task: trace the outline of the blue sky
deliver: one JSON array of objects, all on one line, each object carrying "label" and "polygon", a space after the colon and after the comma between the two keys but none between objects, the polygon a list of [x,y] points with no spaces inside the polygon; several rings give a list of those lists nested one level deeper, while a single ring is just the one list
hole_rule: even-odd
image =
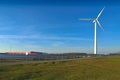
[{"label": "blue sky", "polygon": [[82,52],[93,53],[93,38],[94,32],[93,23],[89,21],[82,21],[78,19],[81,18],[95,18],[103,7],[105,6],[105,9],[103,13],[100,17],[99,19],[100,23],[104,26],[105,31],[103,32],[99,27],[97,28],[98,42],[98,52],[101,53],[105,53],[120,52],[119,47],[120,49],[120,36],[119,38],[120,30],[120,22],[119,24],[120,18],[120,10],[119,12],[120,6],[120,2],[118,1],[106,0],[108,1],[100,0],[101,1],[93,0],[88,1],[86,0],[5,0],[1,0],[0,3],[0,50],[1,52],[12,51],[41,51],[53,53],[68,52]]}]

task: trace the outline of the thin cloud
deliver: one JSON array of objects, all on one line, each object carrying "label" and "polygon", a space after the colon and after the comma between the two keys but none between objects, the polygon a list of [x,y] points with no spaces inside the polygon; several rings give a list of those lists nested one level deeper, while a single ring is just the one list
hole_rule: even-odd
[{"label": "thin cloud", "polygon": [[0,35],[0,38],[19,38],[17,39],[22,38],[34,38],[34,36],[27,36],[15,35]]},{"label": "thin cloud", "polygon": [[24,36],[20,35],[0,35],[0,38],[6,39],[5,38],[10,39],[14,38],[12,39],[34,39],[47,40],[80,40],[87,41],[91,41],[92,39],[83,38],[75,37],[60,37],[54,36],[50,36],[36,35],[22,35]]}]

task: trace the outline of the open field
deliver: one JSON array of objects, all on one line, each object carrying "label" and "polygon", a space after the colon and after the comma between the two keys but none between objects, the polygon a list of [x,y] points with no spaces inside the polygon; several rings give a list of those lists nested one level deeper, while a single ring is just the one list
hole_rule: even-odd
[{"label": "open field", "polygon": [[120,56],[116,56],[112,57],[108,57],[94,58],[89,58],[77,60],[68,61],[48,62],[41,63],[29,64],[10,65],[8,66],[0,66],[0,80],[119,80],[120,78]]}]

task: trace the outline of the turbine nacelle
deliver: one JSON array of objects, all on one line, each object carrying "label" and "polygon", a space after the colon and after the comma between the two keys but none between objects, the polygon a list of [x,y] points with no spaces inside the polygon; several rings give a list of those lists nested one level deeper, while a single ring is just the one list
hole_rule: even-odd
[{"label": "turbine nacelle", "polygon": [[94,18],[93,23],[97,22],[97,19],[95,19]]}]

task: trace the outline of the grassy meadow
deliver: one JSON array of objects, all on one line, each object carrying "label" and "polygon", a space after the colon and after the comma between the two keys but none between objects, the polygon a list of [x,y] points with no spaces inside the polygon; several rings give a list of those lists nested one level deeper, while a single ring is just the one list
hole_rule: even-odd
[{"label": "grassy meadow", "polygon": [[5,66],[0,66],[0,80],[120,80],[120,56],[115,56],[113,57],[109,57],[93,58],[89,58],[77,60],[70,61],[54,62],[48,62],[33,64],[25,64]]}]

